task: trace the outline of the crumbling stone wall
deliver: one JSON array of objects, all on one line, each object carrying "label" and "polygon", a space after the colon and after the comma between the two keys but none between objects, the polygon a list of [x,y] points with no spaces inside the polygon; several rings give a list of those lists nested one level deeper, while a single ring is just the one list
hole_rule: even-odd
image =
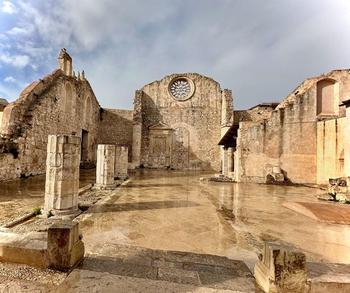
[{"label": "crumbling stone wall", "polygon": [[317,81],[327,78],[335,80],[339,87],[339,102],[346,100],[350,95],[350,75],[348,70],[337,70],[315,78],[309,79],[304,82],[278,106],[269,119],[258,122],[260,123],[245,122],[240,124],[237,152],[235,156],[239,170],[236,175],[236,180],[245,182],[249,181],[260,182],[266,182],[266,170],[273,166],[279,166],[289,180],[295,183],[317,183],[317,168],[323,168],[317,165],[317,122],[321,119],[335,119],[344,115],[346,110],[339,106],[338,117],[326,117],[317,116]]},{"label": "crumbling stone wall", "polygon": [[74,134],[81,136],[83,128],[88,133],[87,137],[86,148],[87,153],[85,157],[87,162],[95,163],[96,159],[97,128],[99,119],[100,106],[88,81],[84,79],[68,76],[59,69],[40,80],[34,82],[25,89],[17,100],[9,104],[4,110],[1,129],[0,152],[0,180],[16,178],[45,173],[45,165],[48,134]]},{"label": "crumbling stone wall", "polygon": [[133,110],[109,109],[105,109],[104,107],[101,111],[101,115],[98,129],[98,144],[116,144],[120,146],[128,146],[129,161],[131,161],[132,148],[133,126]]},{"label": "crumbling stone wall", "polygon": [[[140,144],[140,155],[136,154],[136,147],[133,156],[139,158],[139,163],[147,167],[152,167],[153,157],[151,159],[152,147],[150,142],[153,134],[155,140],[162,135],[165,136],[169,135],[169,138],[164,139],[165,145],[169,143],[171,134],[173,140],[172,144],[165,147],[169,149],[171,160],[170,166],[179,169],[185,169],[220,170],[220,148],[218,145],[221,135],[222,119],[231,119],[233,111],[232,106],[232,96],[230,91],[222,91],[219,84],[212,79],[195,73],[189,73],[185,74],[175,74],[164,77],[162,80],[153,82],[145,86],[139,91],[136,92],[135,100],[134,121],[134,146]],[[194,91],[192,96],[185,100],[178,100],[173,97],[169,91],[170,84],[174,79],[179,77],[189,79],[194,85]],[[226,99],[227,109],[222,110],[222,99]],[[227,111],[227,115],[222,115],[222,111]],[[168,162],[168,158],[164,158],[164,161]],[[230,95],[228,101],[226,95]]]}]

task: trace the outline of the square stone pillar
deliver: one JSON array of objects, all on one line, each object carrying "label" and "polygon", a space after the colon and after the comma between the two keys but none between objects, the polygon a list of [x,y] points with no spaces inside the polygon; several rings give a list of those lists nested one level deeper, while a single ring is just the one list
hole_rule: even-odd
[{"label": "square stone pillar", "polygon": [[78,210],[79,171],[80,157],[80,138],[72,135],[49,135],[48,138],[47,152],[46,171],[45,194],[45,201],[44,210],[47,214],[51,211],[54,214],[68,214],[73,213]]},{"label": "square stone pillar", "polygon": [[115,155],[116,154],[115,145],[100,144],[98,145],[97,154],[96,179],[96,188],[107,189],[112,189],[116,186],[114,181]]},{"label": "square stone pillar", "polygon": [[306,267],[306,256],[301,252],[294,250],[290,247],[286,247],[268,242],[265,242],[263,252],[254,268],[254,274],[256,281],[263,290],[268,293],[275,293],[279,292],[292,293],[305,293],[307,278]]},{"label": "square stone pillar", "polygon": [[119,178],[122,179],[126,179],[128,176],[128,147],[124,146],[116,146],[115,165],[115,171],[114,176]]}]

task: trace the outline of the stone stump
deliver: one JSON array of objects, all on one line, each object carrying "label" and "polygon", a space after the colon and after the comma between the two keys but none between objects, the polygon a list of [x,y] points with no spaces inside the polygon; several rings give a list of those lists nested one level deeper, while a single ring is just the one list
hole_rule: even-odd
[{"label": "stone stump", "polygon": [[63,271],[67,271],[79,263],[83,259],[84,255],[84,244],[81,240],[79,233],[79,223],[67,220],[65,221],[60,221],[56,223],[49,227],[48,232],[48,239],[47,246],[49,266],[51,268]]},{"label": "stone stump", "polygon": [[46,168],[45,199],[44,211],[47,215],[50,211],[55,215],[62,215],[74,213],[78,210],[79,171],[80,157],[80,138],[72,135],[49,135],[48,139]]},{"label": "stone stump", "polygon": [[115,145],[110,145],[100,144],[98,145],[97,154],[96,179],[96,188],[101,189],[111,189],[115,188],[114,174],[115,164],[115,156],[116,154]]},{"label": "stone stump", "polygon": [[124,146],[116,146],[115,165],[115,174],[114,176],[121,179],[126,179],[128,176],[128,147]]},{"label": "stone stump", "polygon": [[272,293],[304,293],[306,289],[307,274],[306,271],[306,256],[301,252],[297,251],[290,247],[286,247],[268,242],[264,242],[264,249],[262,254],[254,269],[254,275],[258,284],[265,292]]}]

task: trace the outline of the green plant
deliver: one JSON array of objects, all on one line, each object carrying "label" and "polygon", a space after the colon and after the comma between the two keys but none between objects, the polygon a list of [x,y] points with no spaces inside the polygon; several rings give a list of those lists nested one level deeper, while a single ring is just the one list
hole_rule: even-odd
[{"label": "green plant", "polygon": [[38,216],[36,215],[41,215],[42,213],[41,208],[40,207],[36,207],[33,209],[34,215]]}]

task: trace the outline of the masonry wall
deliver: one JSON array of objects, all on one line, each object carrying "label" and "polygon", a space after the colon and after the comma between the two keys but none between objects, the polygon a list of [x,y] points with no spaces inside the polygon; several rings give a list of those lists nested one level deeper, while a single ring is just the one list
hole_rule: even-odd
[{"label": "masonry wall", "polygon": [[40,80],[32,83],[23,91],[15,102],[9,104],[4,110],[1,129],[0,152],[0,180],[10,179],[45,173],[47,142],[48,134],[73,134],[81,136],[83,128],[88,133],[85,148],[84,160],[88,163],[94,164],[96,160],[97,127],[99,120],[99,105],[88,81],[66,76],[61,70],[57,70]]},{"label": "masonry wall", "polygon": [[[344,117],[337,119],[333,119],[325,121],[321,121],[317,123],[317,184],[328,184],[329,178],[338,178],[344,176],[344,133],[345,129],[346,117]],[[350,137],[347,136],[348,140]]]},{"label": "masonry wall", "polygon": [[[218,83],[210,78],[198,74],[188,73],[189,74],[171,75],[147,85],[137,92],[135,103],[135,111],[137,112],[134,116],[135,122],[141,124],[141,140],[140,163],[147,167],[150,153],[150,144],[149,135],[151,126],[162,123],[174,131],[174,140],[177,145],[187,145],[182,148],[175,146],[179,149],[172,153],[172,162],[183,162],[183,167],[176,163],[174,168],[187,169],[220,170],[220,148],[218,145],[221,135],[221,116],[222,92]],[[195,91],[192,97],[185,101],[178,101],[169,94],[168,87],[172,79],[179,76],[183,76],[192,80],[195,86]],[[188,144],[189,155],[185,154],[187,147]],[[179,133],[180,138],[175,136]],[[188,159],[188,163],[184,162]]]},{"label": "masonry wall", "polygon": [[133,110],[109,109],[102,108],[101,115],[99,124],[98,139],[98,144],[115,144],[128,147],[129,161],[131,161],[132,149],[133,127]]}]

